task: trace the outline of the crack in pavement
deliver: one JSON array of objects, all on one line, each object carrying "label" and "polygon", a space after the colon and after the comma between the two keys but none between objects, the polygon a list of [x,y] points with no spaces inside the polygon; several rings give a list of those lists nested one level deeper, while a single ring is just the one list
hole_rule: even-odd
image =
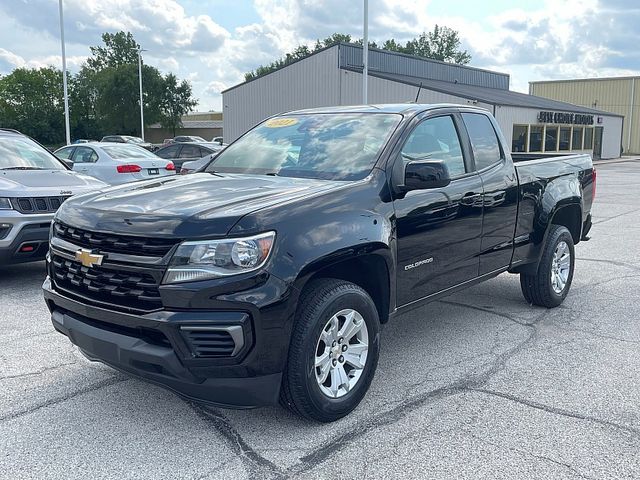
[{"label": "crack in pavement", "polygon": [[586,334],[587,335],[618,342],[628,343],[635,344],[640,344],[640,341],[621,338],[615,336],[603,334],[596,332],[572,326],[554,325],[558,328],[565,330],[574,331]]},{"label": "crack in pavement", "polygon": [[596,221],[591,224],[595,225],[598,225],[609,221],[618,218],[632,213],[636,213],[636,209],[619,214],[615,215],[611,217],[608,217],[601,220]]},{"label": "crack in pavement", "polygon": [[587,476],[568,463],[562,462],[543,455],[538,455],[532,452],[514,447],[505,446],[491,441],[470,432],[466,432],[467,436],[475,439],[484,444],[505,450],[507,450],[542,460],[566,468],[579,477],[590,480],[595,480],[594,477]]},{"label": "crack in pavement", "polygon": [[117,375],[112,376],[112,377],[96,383],[89,387],[75,391],[69,394],[51,399],[44,402],[19,411],[0,416],[0,422],[3,422],[15,419],[35,412],[43,408],[61,403],[83,394],[98,390],[112,385],[130,380],[131,379]]},{"label": "crack in pavement", "polygon": [[448,301],[442,300],[438,300],[437,302],[450,305],[469,308],[470,309],[477,310],[482,312],[489,313],[503,318],[522,326],[529,327],[533,324],[515,318],[513,315],[500,312],[496,311],[492,309],[467,304],[460,302]]},{"label": "crack in pavement", "polygon": [[0,345],[11,344],[22,340],[35,338],[43,336],[51,335],[56,333],[58,333],[54,330],[46,332],[45,332],[29,335],[25,335],[0,341]]},{"label": "crack in pavement", "polygon": [[624,268],[628,268],[633,270],[640,271],[640,266],[633,264],[629,262],[622,262],[613,260],[603,259],[599,259],[585,258],[577,257],[576,260],[598,263],[602,263],[619,266]]},{"label": "crack in pavement", "polygon": [[[625,275],[607,279],[592,283],[586,284],[573,289],[576,291],[587,291],[599,286],[614,282],[615,281],[624,280],[632,278],[640,278],[640,274],[633,274],[631,275]],[[624,298],[626,297],[618,296],[618,298]]]},{"label": "crack in pavement", "polygon": [[60,364],[50,367],[46,367],[42,369],[35,372],[24,373],[20,374],[11,375],[0,377],[0,381],[10,379],[22,378],[26,377],[43,375],[43,373],[59,369],[68,366],[77,364],[78,359],[74,359],[73,361]]},{"label": "crack in pavement", "polygon": [[279,467],[254,450],[243,438],[224,415],[205,406],[189,400],[184,400],[200,418],[213,427],[222,435],[229,445],[233,452],[237,454],[242,462],[249,471],[252,477],[260,475],[260,478],[266,478],[267,474],[271,478],[285,478],[285,472]]},{"label": "crack in pavement", "polygon": [[469,390],[498,397],[515,402],[528,407],[544,411],[552,414],[590,422],[611,428],[624,431],[633,435],[640,438],[640,430],[629,426],[620,424],[588,415],[579,413],[556,407],[551,406],[527,399],[513,395],[497,391],[481,388],[470,388]]}]

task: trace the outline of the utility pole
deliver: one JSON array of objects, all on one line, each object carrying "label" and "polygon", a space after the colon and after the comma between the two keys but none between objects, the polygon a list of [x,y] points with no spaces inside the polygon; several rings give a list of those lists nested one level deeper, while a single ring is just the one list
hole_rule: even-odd
[{"label": "utility pole", "polygon": [[140,104],[140,110],[141,132],[141,137],[144,142],[145,137],[144,128],[144,115],[143,96],[142,73],[142,60],[141,55],[143,50],[139,47],[138,52],[139,88]]},{"label": "utility pole", "polygon": [[364,0],[364,20],[363,31],[364,29],[363,38],[363,104],[368,104],[368,0]]},{"label": "utility pole", "polygon": [[66,143],[68,146],[71,142],[70,131],[69,108],[68,98],[67,77],[66,56],[64,34],[63,4],[63,0],[59,0],[59,14],[61,38],[62,61],[63,87],[64,105],[65,123]]}]

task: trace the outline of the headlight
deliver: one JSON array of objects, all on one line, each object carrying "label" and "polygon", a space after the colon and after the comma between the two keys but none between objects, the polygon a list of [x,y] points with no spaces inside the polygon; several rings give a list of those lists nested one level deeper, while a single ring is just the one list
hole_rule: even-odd
[{"label": "headlight", "polygon": [[265,264],[271,251],[275,238],[275,231],[244,238],[184,242],[180,245],[174,254],[164,278],[164,284],[218,278],[257,270]]},{"label": "headlight", "polygon": [[0,209],[11,209],[13,208],[9,199],[10,198],[6,198],[0,197]]}]

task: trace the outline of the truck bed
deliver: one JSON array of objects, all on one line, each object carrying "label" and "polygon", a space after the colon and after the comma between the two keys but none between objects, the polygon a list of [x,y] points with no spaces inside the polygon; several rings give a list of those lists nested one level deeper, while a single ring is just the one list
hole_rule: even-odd
[{"label": "truck bed", "polygon": [[512,154],[520,186],[518,214],[514,239],[515,248],[512,266],[529,263],[540,255],[538,246],[542,244],[543,239],[540,232],[546,232],[545,226],[557,215],[568,214],[569,210],[574,214],[580,211],[574,218],[581,219],[581,223],[574,225],[572,232],[575,244],[583,239],[591,225],[591,209],[595,192],[595,172],[590,154],[575,154],[548,156],[541,154]]}]

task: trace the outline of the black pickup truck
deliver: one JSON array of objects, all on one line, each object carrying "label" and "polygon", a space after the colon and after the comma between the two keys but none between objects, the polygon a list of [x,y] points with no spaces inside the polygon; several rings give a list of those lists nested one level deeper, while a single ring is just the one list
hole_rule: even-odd
[{"label": "black pickup truck", "polygon": [[570,289],[575,262],[574,245],[587,237],[596,178],[590,155],[574,155],[514,162],[494,118],[484,109],[463,106],[404,104],[329,108],[293,112],[267,119],[225,149],[201,173],[115,187],[69,199],[58,211],[52,227],[44,294],[55,329],[69,337],[89,358],[169,388],[189,398],[218,405],[245,408],[280,403],[303,416],[326,422],[338,419],[356,407],[370,386],[378,361],[381,325],[403,312],[507,271],[518,275],[526,302],[550,308],[561,304]]}]

